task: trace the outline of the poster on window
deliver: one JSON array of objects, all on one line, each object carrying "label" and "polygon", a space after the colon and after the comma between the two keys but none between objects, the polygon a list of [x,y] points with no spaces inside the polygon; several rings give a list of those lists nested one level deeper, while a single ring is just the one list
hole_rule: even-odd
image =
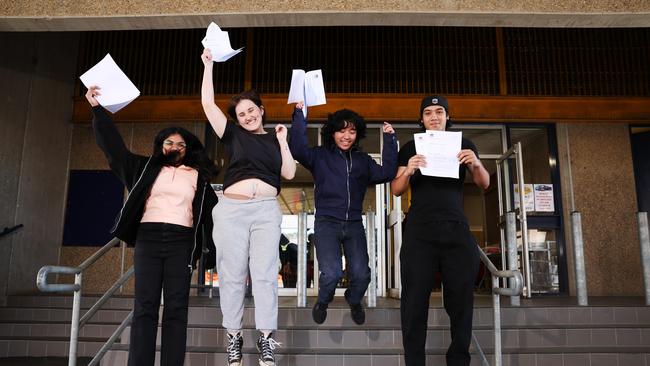
[{"label": "poster on window", "polygon": [[554,203],[553,184],[534,184],[534,199],[535,211],[540,212],[555,212]]},{"label": "poster on window", "polygon": [[[535,211],[535,200],[533,190],[533,184],[524,184],[524,205],[526,212]],[[514,197],[515,209],[519,208],[520,195],[519,192],[519,184],[513,184]]]}]

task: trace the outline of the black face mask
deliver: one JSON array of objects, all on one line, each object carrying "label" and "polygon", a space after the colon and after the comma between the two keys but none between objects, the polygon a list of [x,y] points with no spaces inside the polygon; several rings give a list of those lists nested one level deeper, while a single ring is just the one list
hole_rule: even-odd
[{"label": "black face mask", "polygon": [[176,150],[172,150],[174,151],[170,151],[166,154],[164,154],[160,157],[160,161],[161,165],[166,166],[177,166],[181,165],[182,161],[180,157],[180,151]]}]

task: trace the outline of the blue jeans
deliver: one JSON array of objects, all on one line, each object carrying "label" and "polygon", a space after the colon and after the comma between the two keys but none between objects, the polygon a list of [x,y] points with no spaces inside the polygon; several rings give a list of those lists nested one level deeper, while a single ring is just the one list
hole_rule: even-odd
[{"label": "blue jeans", "polygon": [[365,231],[361,220],[347,221],[325,216],[317,216],[315,220],[315,244],[320,274],[319,279],[319,288],[318,301],[324,304],[331,302],[337,285],[343,276],[343,271],[341,257],[341,246],[346,259],[349,285],[346,294],[346,299],[349,304],[360,304],[370,281],[370,270],[368,266],[369,261]]}]

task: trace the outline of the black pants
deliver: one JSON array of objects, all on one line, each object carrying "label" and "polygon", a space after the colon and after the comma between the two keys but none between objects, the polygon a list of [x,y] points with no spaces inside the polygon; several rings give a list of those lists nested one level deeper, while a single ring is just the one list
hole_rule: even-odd
[{"label": "black pants", "polygon": [[135,289],[134,312],[130,335],[129,366],[154,366],[159,308],[162,288],[164,297],[164,306],[162,324],[161,365],[183,365],[185,356],[187,327],[189,290],[191,275],[190,258],[193,242],[193,229],[173,224],[155,223],[142,223],[139,228],[134,257],[135,275]]},{"label": "black pants", "polygon": [[479,256],[478,249],[466,223],[450,221],[443,221],[422,225],[407,225],[400,254],[402,291],[401,298],[401,318],[403,342],[406,366],[425,366],[425,348],[430,294],[434,283],[436,272],[441,271],[442,277],[444,307],[450,318],[451,343],[446,354],[447,365],[452,366],[461,365],[465,366],[470,364],[469,346],[471,341],[473,306],[473,287],[479,265]]}]

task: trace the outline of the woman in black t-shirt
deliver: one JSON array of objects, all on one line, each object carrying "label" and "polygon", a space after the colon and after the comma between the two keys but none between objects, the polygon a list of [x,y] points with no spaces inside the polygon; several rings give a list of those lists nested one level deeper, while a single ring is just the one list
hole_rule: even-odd
[{"label": "woman in black t-shirt", "polygon": [[260,365],[275,366],[274,349],[278,344],[270,335],[277,327],[277,278],[279,263],[278,247],[282,214],[276,198],[280,190],[280,178],[293,179],[297,167],[286,142],[287,130],[283,125],[276,126],[275,131],[268,133],[263,129],[264,109],[260,98],[255,91],[247,91],[231,98],[228,113],[234,121],[229,120],[214,102],[213,73],[213,60],[209,49],[205,49],[201,57],[205,67],[202,86],[202,104],[206,115],[217,136],[225,146],[230,162],[224,177],[224,197],[213,210],[214,229],[213,235],[217,250],[217,270],[219,275],[220,305],[223,316],[223,326],[227,329],[228,343],[228,366],[240,366],[242,361],[242,322],[247,275],[250,270],[255,306],[255,327],[262,332],[257,342]]}]

